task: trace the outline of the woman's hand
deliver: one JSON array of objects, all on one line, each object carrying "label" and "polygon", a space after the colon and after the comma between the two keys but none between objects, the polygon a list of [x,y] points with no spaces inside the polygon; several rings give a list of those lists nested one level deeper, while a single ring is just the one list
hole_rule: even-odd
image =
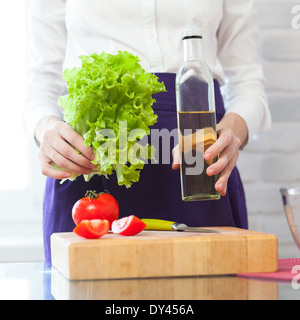
[{"label": "woman's hand", "polygon": [[[89,174],[96,166],[90,162],[95,159],[92,148],[84,145],[84,139],[69,126],[69,125],[53,116],[42,119],[39,123],[36,129],[35,134],[36,139],[40,144],[39,161],[42,174],[57,179],[64,179],[70,177],[70,172],[81,174]],[[56,170],[50,166],[52,162],[53,162],[59,166],[64,170]],[[75,148],[81,152],[79,155]]]},{"label": "woman's hand", "polygon": [[[228,180],[234,167],[235,167],[239,154],[240,147],[247,141],[248,131],[246,124],[242,118],[236,114],[232,113],[228,113],[217,126],[217,131],[218,137],[217,141],[206,150],[204,154],[204,159],[207,161],[213,159],[219,155],[218,161],[208,167],[206,173],[210,176],[220,174],[219,178],[215,185],[215,189],[221,193],[222,197],[226,195]],[[172,168],[175,170],[179,168],[180,159],[179,146],[177,145],[173,150],[173,163]]]},{"label": "woman's hand", "polygon": [[218,174],[220,174],[219,178],[215,185],[215,189],[220,192],[221,196],[226,196],[227,187],[227,183],[232,171],[236,164],[239,154],[239,149],[241,146],[241,140],[233,133],[232,129],[228,128],[217,129],[218,137],[216,142],[210,147],[206,151],[204,155],[204,159],[208,161],[213,159],[219,155],[218,161],[208,167],[206,172],[208,176],[212,176]]}]

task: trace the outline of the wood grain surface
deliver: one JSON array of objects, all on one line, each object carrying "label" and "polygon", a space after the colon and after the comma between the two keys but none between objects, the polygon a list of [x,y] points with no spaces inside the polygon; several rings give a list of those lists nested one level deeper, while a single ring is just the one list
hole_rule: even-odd
[{"label": "wood grain surface", "polygon": [[211,229],[216,230],[220,233],[209,233],[205,234],[190,232],[156,231],[144,231],[136,236],[126,237],[109,233],[98,240],[89,240],[81,238],[73,233],[56,233],[51,236],[52,265],[62,273],[67,279],[76,280],[101,279],[148,278],[205,275],[218,275],[257,272],[273,272],[277,270],[278,264],[278,250],[277,239],[274,235],[242,229],[227,227],[216,227]]}]

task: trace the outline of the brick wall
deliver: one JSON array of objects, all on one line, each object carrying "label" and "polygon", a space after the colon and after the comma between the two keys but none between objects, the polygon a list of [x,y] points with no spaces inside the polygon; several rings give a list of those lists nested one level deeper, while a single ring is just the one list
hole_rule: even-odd
[{"label": "brick wall", "polygon": [[[280,187],[300,186],[300,29],[295,28],[292,22],[296,15],[292,13],[292,8],[300,4],[300,0],[255,0],[255,4],[258,11],[260,27],[259,45],[267,83],[267,88],[269,99],[269,104],[273,120],[273,127],[271,131],[262,136],[259,140],[251,142],[240,155],[238,164],[245,187],[249,217],[249,224],[251,229],[275,234],[279,241],[279,257],[300,257],[300,252],[294,242],[289,229],[283,209],[282,201],[279,191]],[[300,25],[300,17],[298,20]]]}]

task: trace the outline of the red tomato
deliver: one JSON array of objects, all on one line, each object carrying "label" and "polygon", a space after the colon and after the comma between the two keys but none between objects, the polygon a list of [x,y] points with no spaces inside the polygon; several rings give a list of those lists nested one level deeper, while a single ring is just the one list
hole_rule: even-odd
[{"label": "red tomato", "polygon": [[110,226],[109,222],[106,220],[95,219],[93,220],[83,220],[74,228],[73,232],[79,236],[83,237],[87,239],[97,239],[108,233]]},{"label": "red tomato", "polygon": [[77,225],[83,220],[91,220],[95,219],[108,220],[111,227],[111,223],[119,217],[119,206],[117,200],[111,195],[107,193],[97,193],[94,191],[88,191],[85,197],[77,201],[74,205],[72,209],[72,216],[75,223]]},{"label": "red tomato", "polygon": [[112,226],[112,232],[126,236],[132,236],[137,234],[144,230],[146,226],[146,224],[137,217],[133,215],[126,217],[113,221]]}]

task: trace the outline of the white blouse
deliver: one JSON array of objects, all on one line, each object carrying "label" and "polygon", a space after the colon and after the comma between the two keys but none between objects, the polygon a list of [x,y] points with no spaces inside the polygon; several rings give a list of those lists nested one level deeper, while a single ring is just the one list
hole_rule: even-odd
[{"label": "white blouse", "polygon": [[257,18],[253,8],[253,0],[103,0],[29,0],[28,19],[29,60],[27,100],[24,112],[25,123],[32,137],[36,126],[44,116],[55,115],[62,119],[62,110],[57,103],[58,97],[66,93],[66,85],[62,77],[62,69],[81,65],[78,56],[103,51],[114,53],[120,50],[126,50],[140,57],[142,67],[150,72],[176,72],[183,60],[181,32],[187,24],[197,24],[203,29],[203,44],[204,57],[215,77],[221,83],[227,112],[237,113],[244,119],[248,127],[249,140],[272,127],[265,89],[265,81],[258,53],[257,39],[258,31]]}]

